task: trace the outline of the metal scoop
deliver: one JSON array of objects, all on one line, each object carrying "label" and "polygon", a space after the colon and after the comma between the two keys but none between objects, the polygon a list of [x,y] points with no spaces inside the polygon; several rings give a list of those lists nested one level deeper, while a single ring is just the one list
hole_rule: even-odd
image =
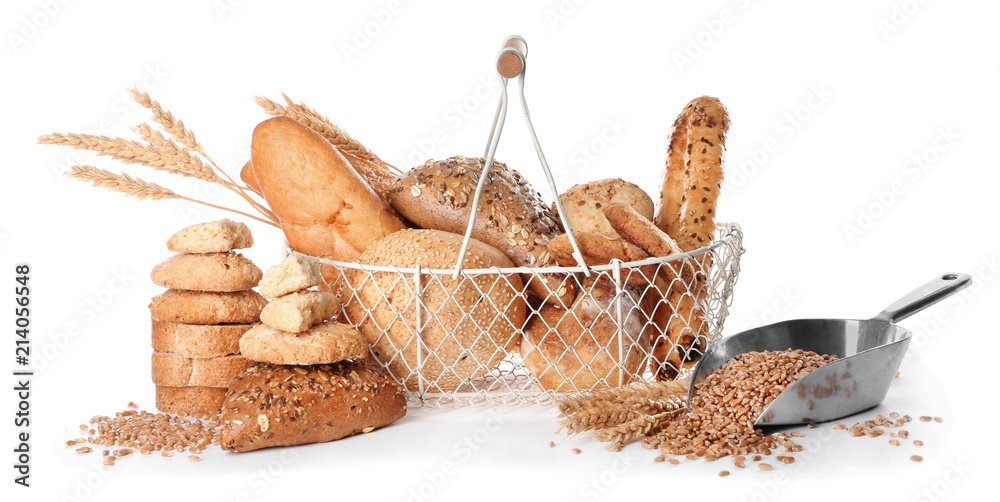
[{"label": "metal scoop", "polygon": [[720,340],[709,348],[694,369],[688,394],[688,404],[694,394],[696,385],[733,357],[750,351],[780,351],[790,349],[800,349],[821,354],[837,355],[838,359],[807,374],[787,387],[762,411],[754,426],[767,426],[829,421],[853,414],[877,405],[884,399],[906,352],[911,336],[911,331],[894,324],[957,292],[971,284],[971,276],[967,274],[947,274],[938,277],[908,294],[870,320],[822,319],[802,319],[785,321],[749,330]]}]

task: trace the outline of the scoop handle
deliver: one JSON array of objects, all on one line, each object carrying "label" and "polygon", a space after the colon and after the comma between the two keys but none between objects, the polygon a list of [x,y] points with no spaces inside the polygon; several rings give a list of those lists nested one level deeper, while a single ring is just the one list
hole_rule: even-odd
[{"label": "scoop handle", "polygon": [[896,323],[948,297],[970,285],[973,279],[969,274],[959,273],[947,273],[935,278],[896,301],[872,319]]}]

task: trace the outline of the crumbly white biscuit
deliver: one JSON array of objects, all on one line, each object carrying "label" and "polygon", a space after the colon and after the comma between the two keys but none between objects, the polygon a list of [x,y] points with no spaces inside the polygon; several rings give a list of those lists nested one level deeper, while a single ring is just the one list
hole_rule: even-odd
[{"label": "crumbly white biscuit", "polygon": [[201,253],[226,252],[252,246],[253,239],[249,229],[244,223],[224,219],[218,221],[195,224],[180,230],[171,236],[167,242],[168,250],[179,253]]},{"label": "crumbly white biscuit", "polygon": [[268,268],[259,283],[261,294],[268,298],[276,298],[291,293],[320,285],[322,281],[318,259],[293,253],[286,256],[278,265]]},{"label": "crumbly white biscuit", "polygon": [[295,333],[304,331],[316,324],[331,318],[338,312],[340,305],[335,295],[329,292],[313,291],[301,291],[279,297],[274,299],[265,306],[260,314],[261,322],[275,329]]}]

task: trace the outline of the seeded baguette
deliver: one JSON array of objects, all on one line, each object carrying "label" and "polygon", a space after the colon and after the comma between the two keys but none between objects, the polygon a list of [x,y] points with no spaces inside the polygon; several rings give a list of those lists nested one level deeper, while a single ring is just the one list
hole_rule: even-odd
[{"label": "seeded baguette", "polygon": [[330,441],[389,425],[406,414],[406,401],[402,388],[384,374],[376,363],[364,359],[328,365],[290,366],[256,363],[235,379],[226,395],[220,425],[222,449],[243,452],[273,446],[294,445]]},{"label": "seeded baguette", "polygon": [[[499,162],[494,162],[483,189],[473,228],[472,237],[502,251],[518,267],[543,267],[555,264],[547,248],[549,240],[562,232],[556,213],[544,204],[541,197],[518,172]],[[403,174],[389,191],[389,201],[398,213],[421,228],[442,230],[464,236],[472,211],[472,200],[483,169],[484,158],[452,157],[442,161],[430,161]],[[522,277],[530,281],[527,288],[538,297],[555,304],[569,304],[575,295],[575,289],[560,273],[539,277]]]}]

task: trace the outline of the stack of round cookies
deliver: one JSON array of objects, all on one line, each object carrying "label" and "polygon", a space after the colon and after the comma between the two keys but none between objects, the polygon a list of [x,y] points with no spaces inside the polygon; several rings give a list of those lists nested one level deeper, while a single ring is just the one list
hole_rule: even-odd
[{"label": "stack of round cookies", "polygon": [[151,273],[152,282],[169,290],[153,298],[149,308],[152,316],[152,378],[156,388],[156,407],[163,412],[219,413],[230,382],[251,364],[239,354],[239,338],[256,323],[267,301],[253,289],[261,279],[261,270],[248,259],[232,251],[251,246],[254,241],[246,224],[226,220],[192,225],[177,232],[167,242],[168,249],[177,254],[156,266]]},{"label": "stack of round cookies", "polygon": [[340,310],[340,303],[333,293],[311,289],[322,284],[319,263],[313,258],[293,253],[289,255],[278,265],[268,269],[260,283],[261,293],[272,300],[264,307],[260,315],[261,323],[248,330],[239,341],[241,355],[251,360],[274,364],[297,365],[330,364],[345,360],[366,357],[369,352],[369,345],[358,331],[349,325],[330,321]]}]

